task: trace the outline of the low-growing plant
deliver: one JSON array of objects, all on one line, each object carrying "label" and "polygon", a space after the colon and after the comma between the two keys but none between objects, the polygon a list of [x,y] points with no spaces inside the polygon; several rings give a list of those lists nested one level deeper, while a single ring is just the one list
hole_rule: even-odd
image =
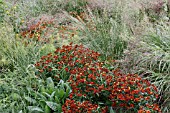
[{"label": "low-growing plant", "polygon": [[114,73],[105,67],[104,63],[99,61],[99,53],[93,51],[80,45],[73,45],[72,44],[65,46],[56,49],[55,53],[51,53],[45,56],[42,56],[41,60],[35,64],[38,70],[36,74],[40,77],[44,78],[51,77],[56,83],[61,80],[69,82],[71,87],[72,91],[62,108],[63,112],[89,112],[87,111],[94,112],[108,112],[108,110],[130,110],[135,112],[139,112],[143,110],[143,112],[159,111],[160,112],[159,106],[155,102],[158,97],[157,92],[157,88],[153,85],[147,80],[143,80],[142,78],[137,75],[130,74],[128,75],[121,74],[115,71]]},{"label": "low-growing plant", "polygon": [[65,99],[68,97],[71,90],[67,83],[63,83],[65,82],[61,80],[57,85],[54,85],[54,83],[51,77],[50,77],[45,80],[47,81],[44,81],[40,79],[38,82],[38,86],[34,88],[27,88],[28,94],[24,97],[27,102],[27,107],[29,112],[37,112],[52,113],[50,112],[58,113],[62,112],[62,106],[65,102]]},{"label": "low-growing plant", "polygon": [[5,56],[0,56],[0,71],[1,73],[4,72],[8,71],[8,69],[11,71],[13,71],[14,66],[13,65],[10,61],[5,58],[3,57]]},{"label": "low-growing plant", "polygon": [[87,48],[84,48],[81,44],[80,46],[78,45],[73,46],[72,44],[68,45],[63,45],[63,47],[61,48],[57,48],[55,52],[53,53],[49,53],[48,55],[44,56],[42,56],[40,61],[35,64],[36,68],[38,69],[36,74],[41,77],[43,78],[52,77],[55,81],[59,81],[61,78],[63,81],[67,81],[69,78],[71,73],[75,73],[78,69],[80,69],[85,65],[94,61],[96,61],[99,55],[99,53],[93,51]]},{"label": "low-growing plant", "polygon": [[[123,111],[132,112],[145,113],[157,112],[161,112],[160,108],[159,107],[157,103],[156,105],[156,100],[158,97],[157,91],[158,92],[157,88],[147,80],[143,79],[137,75],[131,74],[125,75],[115,71],[114,74],[108,72],[110,71],[106,68],[102,68],[102,65],[98,63],[99,64],[95,64],[88,68],[88,66],[79,72],[71,76],[69,80],[72,90],[71,94],[69,95],[69,99],[67,99],[65,104],[64,104],[62,109],[66,113],[69,111],[81,113],[81,112],[85,112],[89,111],[94,112],[99,112],[106,113],[109,111],[114,110],[117,112]],[[89,106],[85,106],[84,103],[88,103]]]},{"label": "low-growing plant", "polygon": [[4,25],[7,25],[0,28],[1,33],[0,40],[0,53],[2,57],[1,61],[2,65],[3,63],[2,68],[6,70],[0,70],[4,73],[0,72],[0,88],[1,92],[0,97],[0,112],[8,113],[11,112],[18,112],[23,111],[21,112],[26,112],[26,105],[24,100],[23,99],[24,92],[26,92],[26,86],[30,87],[31,86],[36,84],[35,79],[34,71],[31,69],[33,65],[32,64],[39,59],[40,55],[39,51],[40,51],[41,46],[36,46],[36,44],[29,45],[26,47],[22,42],[18,41],[14,38],[15,34],[11,26],[10,26],[4,22]]}]

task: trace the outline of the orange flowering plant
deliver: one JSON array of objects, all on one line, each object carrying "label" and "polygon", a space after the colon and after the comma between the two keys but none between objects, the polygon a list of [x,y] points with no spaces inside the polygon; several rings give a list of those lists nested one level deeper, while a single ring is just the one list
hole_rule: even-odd
[{"label": "orange flowering plant", "polygon": [[157,112],[161,112],[159,106],[155,103],[158,97],[158,90],[155,85],[151,84],[148,80],[144,79],[143,79],[139,76],[135,74],[131,74],[125,75],[117,71],[114,71],[114,80],[113,89],[109,97],[112,101],[112,107],[115,108],[119,107],[132,110],[139,113],[146,113]]},{"label": "orange flowering plant", "polygon": [[43,17],[37,20],[33,20],[33,22],[31,21],[23,24],[27,27],[20,28],[20,33],[16,36],[19,37],[20,35],[21,39],[23,37],[27,40],[24,40],[28,43],[33,40],[34,42],[38,42],[43,45],[43,44],[50,43],[59,43],[59,44],[65,40],[65,39],[72,40],[73,40],[78,33],[78,28],[74,26],[69,25],[63,25],[66,23],[58,23],[56,19],[55,21],[55,18],[48,19],[44,17],[43,19]]},{"label": "orange flowering plant", "polygon": [[50,30],[50,27],[55,26],[54,20],[53,19],[49,20],[46,20],[42,18],[43,19],[41,19],[37,22],[33,24],[29,25],[27,25],[27,28],[26,28],[22,30],[21,29],[20,35],[23,37],[27,38],[32,39],[39,42],[45,43],[49,42],[49,39],[47,38],[42,38],[48,35],[52,32],[53,32],[51,28]]},{"label": "orange flowering plant", "polygon": [[63,113],[79,113],[86,112],[90,113],[97,112],[106,113],[112,109],[117,111],[118,110],[129,110],[133,112],[143,113],[160,112],[159,106],[155,103],[158,96],[157,93],[157,88],[153,85],[147,80],[143,79],[139,76],[134,74],[127,74],[129,75],[122,74],[118,71],[110,71],[103,63],[98,60],[100,55],[100,54],[82,46],[83,45],[74,45],[70,44],[61,48],[56,49],[55,53],[51,53],[45,56],[42,56],[41,60],[34,65],[38,68],[37,75],[43,78],[52,77],[57,83],[61,79],[68,82],[72,90],[65,102],[65,103],[62,107]]},{"label": "orange flowering plant", "polygon": [[65,81],[66,81],[69,79],[70,75],[75,74],[80,70],[82,70],[82,69],[85,65],[89,64],[94,61],[97,61],[99,54],[99,53],[93,51],[87,48],[85,48],[81,45],[77,45],[73,46],[72,43],[71,44],[66,46],[64,45],[63,44],[62,48],[57,48],[55,52],[53,53],[49,53],[48,55],[44,56],[42,56],[40,61],[35,64],[36,68],[38,69],[37,74],[37,76],[40,76],[44,78],[51,77],[56,81],[58,81],[61,79]]},{"label": "orange flowering plant", "polygon": [[[158,105],[155,102],[158,96],[157,88],[153,85],[147,80],[143,79],[137,75],[131,74],[125,75],[115,71],[112,73],[108,70],[105,68],[100,67],[100,63],[95,63],[95,64],[91,66],[94,68],[88,68],[85,70],[80,72],[75,76],[71,76],[69,80],[72,90],[72,91],[69,96],[69,99],[67,99],[65,105],[63,105],[63,111],[68,112],[66,111],[71,110],[72,112],[76,112],[80,113],[85,111],[83,110],[89,111],[89,107],[81,105],[86,101],[90,101],[93,107],[92,109],[91,107],[91,113],[92,111],[96,112],[96,111],[104,113],[106,113],[110,110],[107,108],[111,108],[118,111],[121,110],[128,110],[132,112],[146,113],[157,112],[161,112]],[[83,106],[81,107],[76,108],[69,106],[73,105],[73,103],[69,105],[69,103],[74,101],[72,100],[76,100],[78,103],[74,106]]]}]

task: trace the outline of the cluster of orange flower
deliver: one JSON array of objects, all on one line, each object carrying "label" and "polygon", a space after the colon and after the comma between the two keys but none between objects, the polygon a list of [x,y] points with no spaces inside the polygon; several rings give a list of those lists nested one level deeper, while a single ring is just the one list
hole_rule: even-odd
[{"label": "cluster of orange flower", "polygon": [[[45,56],[42,56],[41,60],[34,65],[39,69],[39,72],[41,72],[37,75],[41,75],[45,76],[48,75],[56,80],[57,78],[61,76],[59,72],[56,69],[61,70],[66,74],[63,76],[71,76],[69,75],[76,73],[79,69],[80,71],[82,66],[83,67],[89,63],[89,64],[94,61],[98,59],[99,53],[93,51],[89,49],[85,48],[81,45],[80,46],[76,45],[74,46],[71,44],[66,46],[65,45],[61,48],[57,48],[54,54],[51,53]],[[55,68],[57,68],[53,70],[51,69]]]},{"label": "cluster of orange flower", "polygon": [[45,37],[48,32],[47,31],[49,30],[48,27],[54,24],[53,21],[54,20],[46,21],[42,20],[44,21],[39,20],[41,21],[39,21],[35,24],[32,25],[28,27],[29,28],[21,32],[21,36],[31,38],[36,38],[37,42],[38,41],[42,40],[42,33]]},{"label": "cluster of orange flower", "polygon": [[[112,107],[115,107],[119,105],[119,106],[124,107],[128,109],[132,109],[136,108],[140,110],[137,112],[141,113],[141,111],[143,111],[142,113],[148,112],[146,113],[151,113],[151,111],[156,111],[161,112],[158,105],[157,104],[153,104],[154,102],[158,97],[158,91],[155,85],[151,84],[148,80],[144,79],[143,79],[139,76],[134,74],[130,74],[126,75],[120,73],[116,71],[114,73],[114,81],[112,93],[110,94],[110,98],[112,101],[113,102]],[[139,105],[140,102],[140,107]]]},{"label": "cluster of orange flower", "polygon": [[[43,19],[40,19],[37,23],[29,25],[27,25],[27,28],[22,31],[20,32],[22,33],[20,33],[22,37],[25,37],[29,39],[34,39],[34,40],[39,42],[48,43],[50,40],[48,36],[50,36],[54,31],[55,29],[55,32],[59,34],[59,37],[64,39],[69,38],[75,37],[73,36],[77,34],[77,28],[73,26],[69,25],[58,25],[56,21],[54,19],[46,20],[42,18]],[[59,38],[55,34],[54,41],[55,41],[59,40],[56,38]]]},{"label": "cluster of orange flower", "polygon": [[[63,112],[66,113],[88,113],[97,112],[97,110],[99,106],[97,104],[93,104],[89,101],[78,102],[74,100],[67,99],[65,103],[62,107]],[[108,107],[103,107],[101,110],[102,113],[107,113]]]},{"label": "cluster of orange flower", "polygon": [[62,108],[64,113],[71,113],[75,112],[79,113],[86,112],[91,113],[96,110],[100,112],[104,113],[108,112],[108,107],[112,107],[114,109],[119,109],[120,107],[127,110],[138,110],[139,113],[144,112],[148,113],[154,111],[161,112],[158,105],[153,103],[158,98],[157,92],[157,88],[153,85],[147,80],[143,79],[137,75],[133,74],[124,75],[117,71],[112,72],[104,66],[104,63],[98,61],[99,53],[93,51],[80,45],[74,45],[70,44],[61,48],[57,48],[54,54],[51,53],[46,56],[43,56],[40,61],[34,65],[39,69],[37,75],[44,77],[51,77],[58,82],[61,79],[70,83],[72,91],[69,96]]}]

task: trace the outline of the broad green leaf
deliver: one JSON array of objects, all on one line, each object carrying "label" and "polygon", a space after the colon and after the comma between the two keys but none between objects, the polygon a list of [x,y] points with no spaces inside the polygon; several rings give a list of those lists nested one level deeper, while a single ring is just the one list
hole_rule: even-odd
[{"label": "broad green leaf", "polygon": [[20,97],[21,96],[16,93],[12,93],[12,96],[14,100],[18,100]]},{"label": "broad green leaf", "polygon": [[47,79],[47,85],[52,88],[54,88],[54,83],[51,77],[50,77],[48,78]]},{"label": "broad green leaf", "polygon": [[49,99],[51,96],[51,95],[45,92],[42,93],[45,94]]},{"label": "broad green leaf", "polygon": [[28,110],[31,112],[36,111],[40,112],[44,112],[42,109],[36,106],[28,106]]},{"label": "broad green leaf", "polygon": [[62,90],[59,90],[59,95],[61,99],[63,97],[65,93],[64,90],[60,89]]},{"label": "broad green leaf", "polygon": [[37,98],[45,100],[48,99],[42,94],[44,93],[43,91],[41,95],[41,93],[37,92],[37,94],[39,97]]},{"label": "broad green leaf", "polygon": [[44,100],[39,100],[39,106],[40,104],[41,108],[43,108],[47,105],[46,104]]},{"label": "broad green leaf", "polygon": [[54,111],[58,110],[57,109],[58,104],[53,102],[47,101],[46,100],[46,104]]},{"label": "broad green leaf", "polygon": [[61,113],[62,111],[62,105],[60,104],[58,104],[57,109],[58,112]]},{"label": "broad green leaf", "polygon": [[29,102],[35,104],[36,102],[36,100],[31,98],[32,97],[23,97]]},{"label": "broad green leaf", "polygon": [[66,91],[65,95],[66,93],[66,98],[68,96],[71,90],[69,89],[71,88],[67,88]]},{"label": "broad green leaf", "polygon": [[60,103],[58,96],[55,96],[55,101],[58,103]]},{"label": "broad green leaf", "polygon": [[51,113],[51,109],[47,104],[45,107],[45,113]]},{"label": "broad green leaf", "polygon": [[56,91],[52,92],[52,93],[50,97],[52,99],[55,95]]}]

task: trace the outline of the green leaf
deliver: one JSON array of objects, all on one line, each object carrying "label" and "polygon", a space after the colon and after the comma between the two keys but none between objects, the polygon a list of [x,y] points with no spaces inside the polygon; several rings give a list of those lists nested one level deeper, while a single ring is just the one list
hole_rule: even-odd
[{"label": "green leaf", "polygon": [[63,97],[65,93],[64,90],[60,89],[62,90],[59,90],[59,95],[61,99]]},{"label": "green leaf", "polygon": [[23,113],[21,109],[18,113]]},{"label": "green leaf", "polygon": [[47,101],[46,100],[46,104],[54,111],[58,110],[57,109],[58,104],[53,102]]},{"label": "green leaf", "polygon": [[52,94],[50,96],[50,98],[53,98],[55,95],[56,91],[52,92]]},{"label": "green leaf", "polygon": [[31,98],[32,97],[23,97],[29,102],[35,104],[36,102],[36,100]]},{"label": "green leaf", "polygon": [[58,104],[57,109],[58,112],[61,113],[62,111],[62,105],[60,104]]},{"label": "green leaf", "polygon": [[39,100],[39,106],[40,104],[41,108],[43,108],[47,105],[46,104],[44,100]]},{"label": "green leaf", "polygon": [[40,90],[41,92],[45,92],[46,91],[44,87],[45,86],[41,86]]},{"label": "green leaf", "polygon": [[44,94],[49,98],[51,98],[51,95],[45,92],[42,93]]},{"label": "green leaf", "polygon": [[48,78],[47,79],[47,84],[50,88],[54,88],[54,83],[51,77],[50,77]]},{"label": "green leaf", "polygon": [[65,85],[66,89],[65,97],[69,97],[68,96],[71,92],[71,88],[69,87],[67,83],[63,84]]},{"label": "green leaf", "polygon": [[49,106],[47,104],[45,107],[45,113],[51,113],[51,110]]},{"label": "green leaf", "polygon": [[44,100],[48,100],[47,99],[43,94],[45,92],[42,92],[42,94],[38,92],[37,91],[37,95],[40,97],[37,97]]},{"label": "green leaf", "polygon": [[12,93],[12,96],[15,101],[19,99],[20,97],[21,96],[16,93]]},{"label": "green leaf", "polygon": [[66,96],[64,97],[68,97],[69,94],[71,90],[69,89],[71,88],[67,88],[66,91]]},{"label": "green leaf", "polygon": [[58,96],[55,96],[55,101],[58,103],[60,103]]},{"label": "green leaf", "polygon": [[42,109],[36,106],[28,106],[28,110],[31,112],[36,111],[40,112],[44,112]]},{"label": "green leaf", "polygon": [[110,113],[116,113],[112,108],[111,106],[110,109]]}]

